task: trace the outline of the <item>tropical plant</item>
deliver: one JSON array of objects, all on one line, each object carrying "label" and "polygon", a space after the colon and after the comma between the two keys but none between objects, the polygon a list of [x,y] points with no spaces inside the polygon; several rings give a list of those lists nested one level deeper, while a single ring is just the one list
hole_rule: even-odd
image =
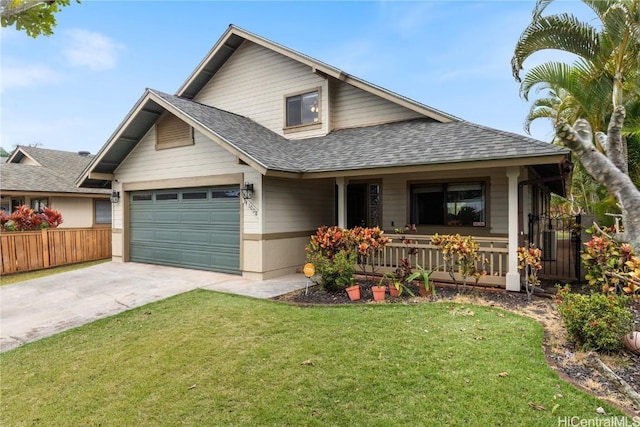
[{"label": "tropical plant", "polygon": [[541,261],[542,257],[542,251],[534,244],[530,244],[529,248],[523,247],[517,248],[518,264],[518,269],[524,269],[526,277],[525,286],[528,300],[530,301],[535,288],[535,287],[540,285],[540,281],[537,275],[538,271],[542,269],[542,265]]},{"label": "tropical plant", "polygon": [[633,329],[633,317],[628,308],[629,297],[623,295],[594,293],[589,295],[585,294],[573,293],[567,285],[563,288],[560,288],[556,296],[557,307],[569,334],[569,338],[585,350],[593,350],[610,353],[619,350],[622,345],[622,337]]},{"label": "tropical plant", "polygon": [[36,212],[28,206],[24,205],[20,205],[10,214],[6,214],[4,210],[0,210],[0,231],[6,232],[9,231],[32,231],[47,228],[56,228],[64,222],[61,213],[58,211],[47,207],[40,212]]},{"label": "tropical plant", "polygon": [[370,228],[360,227],[354,227],[350,232],[353,244],[357,251],[358,257],[357,256],[358,264],[367,281],[372,281],[373,277],[379,266],[378,262],[378,258],[386,245],[392,240],[384,235],[384,231],[377,227]]},{"label": "tropical plant", "polygon": [[337,291],[342,290],[347,286],[354,275],[356,270],[356,253],[354,246],[351,231],[334,226],[334,227],[321,226],[311,238],[309,243],[305,247],[307,261],[313,264],[317,273],[320,278],[320,285],[327,291]]},{"label": "tropical plant", "polygon": [[431,237],[431,243],[439,248],[442,253],[446,269],[456,285],[456,290],[458,290],[458,282],[455,276],[456,269],[462,277],[463,292],[466,292],[467,281],[468,277],[474,277],[476,285],[479,280],[486,272],[481,264],[482,259],[479,253],[479,245],[472,236],[462,237],[458,234],[452,235],[438,235],[437,233]]},{"label": "tropical plant", "polygon": [[[515,79],[521,82],[521,92],[526,97],[533,86],[540,85],[555,89],[561,88],[570,93],[577,103],[580,119],[573,129],[564,118],[556,126],[556,134],[561,141],[574,152],[589,174],[615,195],[622,209],[629,240],[636,250],[640,250],[640,193],[628,176],[627,145],[623,139],[625,116],[624,105],[635,106],[640,98],[640,70],[638,59],[640,51],[640,2],[632,0],[582,0],[595,14],[599,21],[595,25],[582,21],[568,13],[544,16],[543,12],[554,0],[538,0],[533,11],[532,21],[523,32],[516,45],[512,62],[512,69]],[[544,63],[529,70],[522,81],[519,76],[525,60],[531,55],[545,49],[557,49],[577,55],[578,59],[572,64],[557,62]],[[592,129],[603,130],[607,120],[609,124],[607,134],[597,133],[593,136]],[[593,148],[594,141],[606,154],[606,158]],[[628,122],[636,123],[633,115]]]},{"label": "tropical plant", "polygon": [[611,228],[600,229],[596,227],[591,231],[593,235],[590,241],[584,244],[585,248],[581,256],[582,262],[586,270],[585,278],[592,289],[606,293],[628,294],[640,299],[640,257],[636,256],[629,244],[620,242],[611,236],[615,230]]},{"label": "tropical plant", "polygon": [[411,282],[417,279],[421,281],[424,285],[426,292],[431,291],[434,296],[436,292],[435,286],[432,285],[430,281],[430,277],[433,272],[437,270],[440,266],[435,267],[429,270],[426,270],[418,264],[416,264],[417,271],[413,273],[407,278],[407,282]]}]

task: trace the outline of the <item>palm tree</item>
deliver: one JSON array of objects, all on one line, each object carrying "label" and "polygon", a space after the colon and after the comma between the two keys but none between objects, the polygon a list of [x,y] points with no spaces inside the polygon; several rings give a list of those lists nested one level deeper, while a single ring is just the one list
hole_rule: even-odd
[{"label": "palm tree", "polygon": [[[526,99],[534,86],[541,84],[563,89],[572,95],[578,105],[577,109],[581,116],[589,121],[593,129],[603,130],[614,108],[627,102],[640,99],[640,2],[633,0],[582,0],[597,16],[601,25],[596,26],[581,21],[573,15],[567,13],[545,16],[541,15],[553,0],[538,0],[534,8],[532,21],[522,34],[516,45],[512,62],[512,72],[517,81],[521,82],[520,94]],[[577,55],[578,59],[572,65],[561,62],[547,62],[528,70],[522,81],[520,75],[524,61],[533,54],[546,49],[557,49]],[[613,141],[606,151],[612,162],[626,174],[628,170],[625,149],[622,142]]]},{"label": "palm tree", "polygon": [[[625,228],[632,247],[640,253],[640,192],[629,177],[628,152],[623,134],[636,135],[638,117],[632,107],[628,121],[633,129],[623,128],[625,120],[625,105],[634,106],[640,101],[640,2],[636,0],[580,0],[594,12],[599,21],[597,26],[581,21],[573,15],[567,13],[545,16],[541,15],[553,0],[537,0],[533,12],[532,21],[521,35],[516,45],[512,62],[512,69],[515,79],[521,82],[521,93],[526,99],[533,87],[541,84],[547,88],[564,89],[576,100],[575,108],[582,118],[576,122],[575,128],[568,125],[564,119],[556,124],[556,136],[575,153],[584,167],[592,177],[605,186],[616,198],[622,209]],[[530,55],[546,49],[556,49],[577,55],[578,59],[574,63],[548,62],[532,68],[522,81],[520,77],[523,63]],[[635,157],[638,141],[633,136],[630,150]],[[592,148],[595,140],[604,150],[606,157]],[[603,131],[608,120],[607,134],[592,131]]]}]

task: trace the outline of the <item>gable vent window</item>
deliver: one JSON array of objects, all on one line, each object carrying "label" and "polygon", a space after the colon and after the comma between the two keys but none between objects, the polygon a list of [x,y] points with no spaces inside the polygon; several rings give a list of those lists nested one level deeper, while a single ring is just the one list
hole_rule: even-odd
[{"label": "gable vent window", "polygon": [[319,123],[320,119],[319,96],[319,91],[315,91],[286,97],[286,127],[298,126]]},{"label": "gable vent window", "polygon": [[156,123],[156,149],[158,150],[193,145],[194,143],[193,128],[177,117],[166,112]]}]

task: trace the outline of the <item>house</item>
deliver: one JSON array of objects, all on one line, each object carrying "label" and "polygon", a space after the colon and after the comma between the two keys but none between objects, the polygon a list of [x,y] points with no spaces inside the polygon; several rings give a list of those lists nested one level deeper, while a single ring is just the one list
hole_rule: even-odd
[{"label": "house", "polygon": [[60,228],[111,227],[111,203],[109,199],[110,193],[109,189],[87,188],[79,188],[74,181],[94,157],[87,152],[71,152],[24,146],[18,146],[4,162],[0,162],[0,209],[9,212],[21,205],[27,205],[36,210],[48,207],[60,211],[64,221]]},{"label": "house", "polygon": [[563,195],[570,166],[569,150],[521,136],[473,124],[389,91],[305,55],[231,25],[173,96],[148,88],[76,182],[84,188],[110,188],[119,199],[113,214],[113,260],[175,265],[241,274],[251,278],[269,278],[293,272],[304,263],[304,246],[319,225],[378,226],[388,231],[408,223],[416,223],[421,234],[458,233],[501,243],[507,259],[496,264],[497,283],[515,291],[521,287],[515,252],[527,213],[544,208],[552,191]]}]

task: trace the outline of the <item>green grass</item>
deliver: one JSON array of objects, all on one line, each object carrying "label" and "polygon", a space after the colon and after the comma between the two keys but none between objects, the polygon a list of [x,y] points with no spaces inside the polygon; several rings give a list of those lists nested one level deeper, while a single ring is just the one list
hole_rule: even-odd
[{"label": "green grass", "polygon": [[8,275],[0,277],[0,286],[6,285],[47,276],[64,272],[77,270],[110,261],[111,258],[81,263],[46,269]]},{"label": "green grass", "polygon": [[[541,349],[543,330],[536,321],[487,307],[440,304],[403,305],[399,304],[303,307],[197,290],[118,315],[0,354],[2,425],[91,426],[158,425],[277,426],[396,426],[400,425],[541,426],[557,425],[558,416],[594,418],[597,406],[603,406],[610,416],[622,413],[563,381],[547,366]],[[545,410],[534,410],[529,403],[544,406]],[[550,410],[558,403],[556,416]]]}]

